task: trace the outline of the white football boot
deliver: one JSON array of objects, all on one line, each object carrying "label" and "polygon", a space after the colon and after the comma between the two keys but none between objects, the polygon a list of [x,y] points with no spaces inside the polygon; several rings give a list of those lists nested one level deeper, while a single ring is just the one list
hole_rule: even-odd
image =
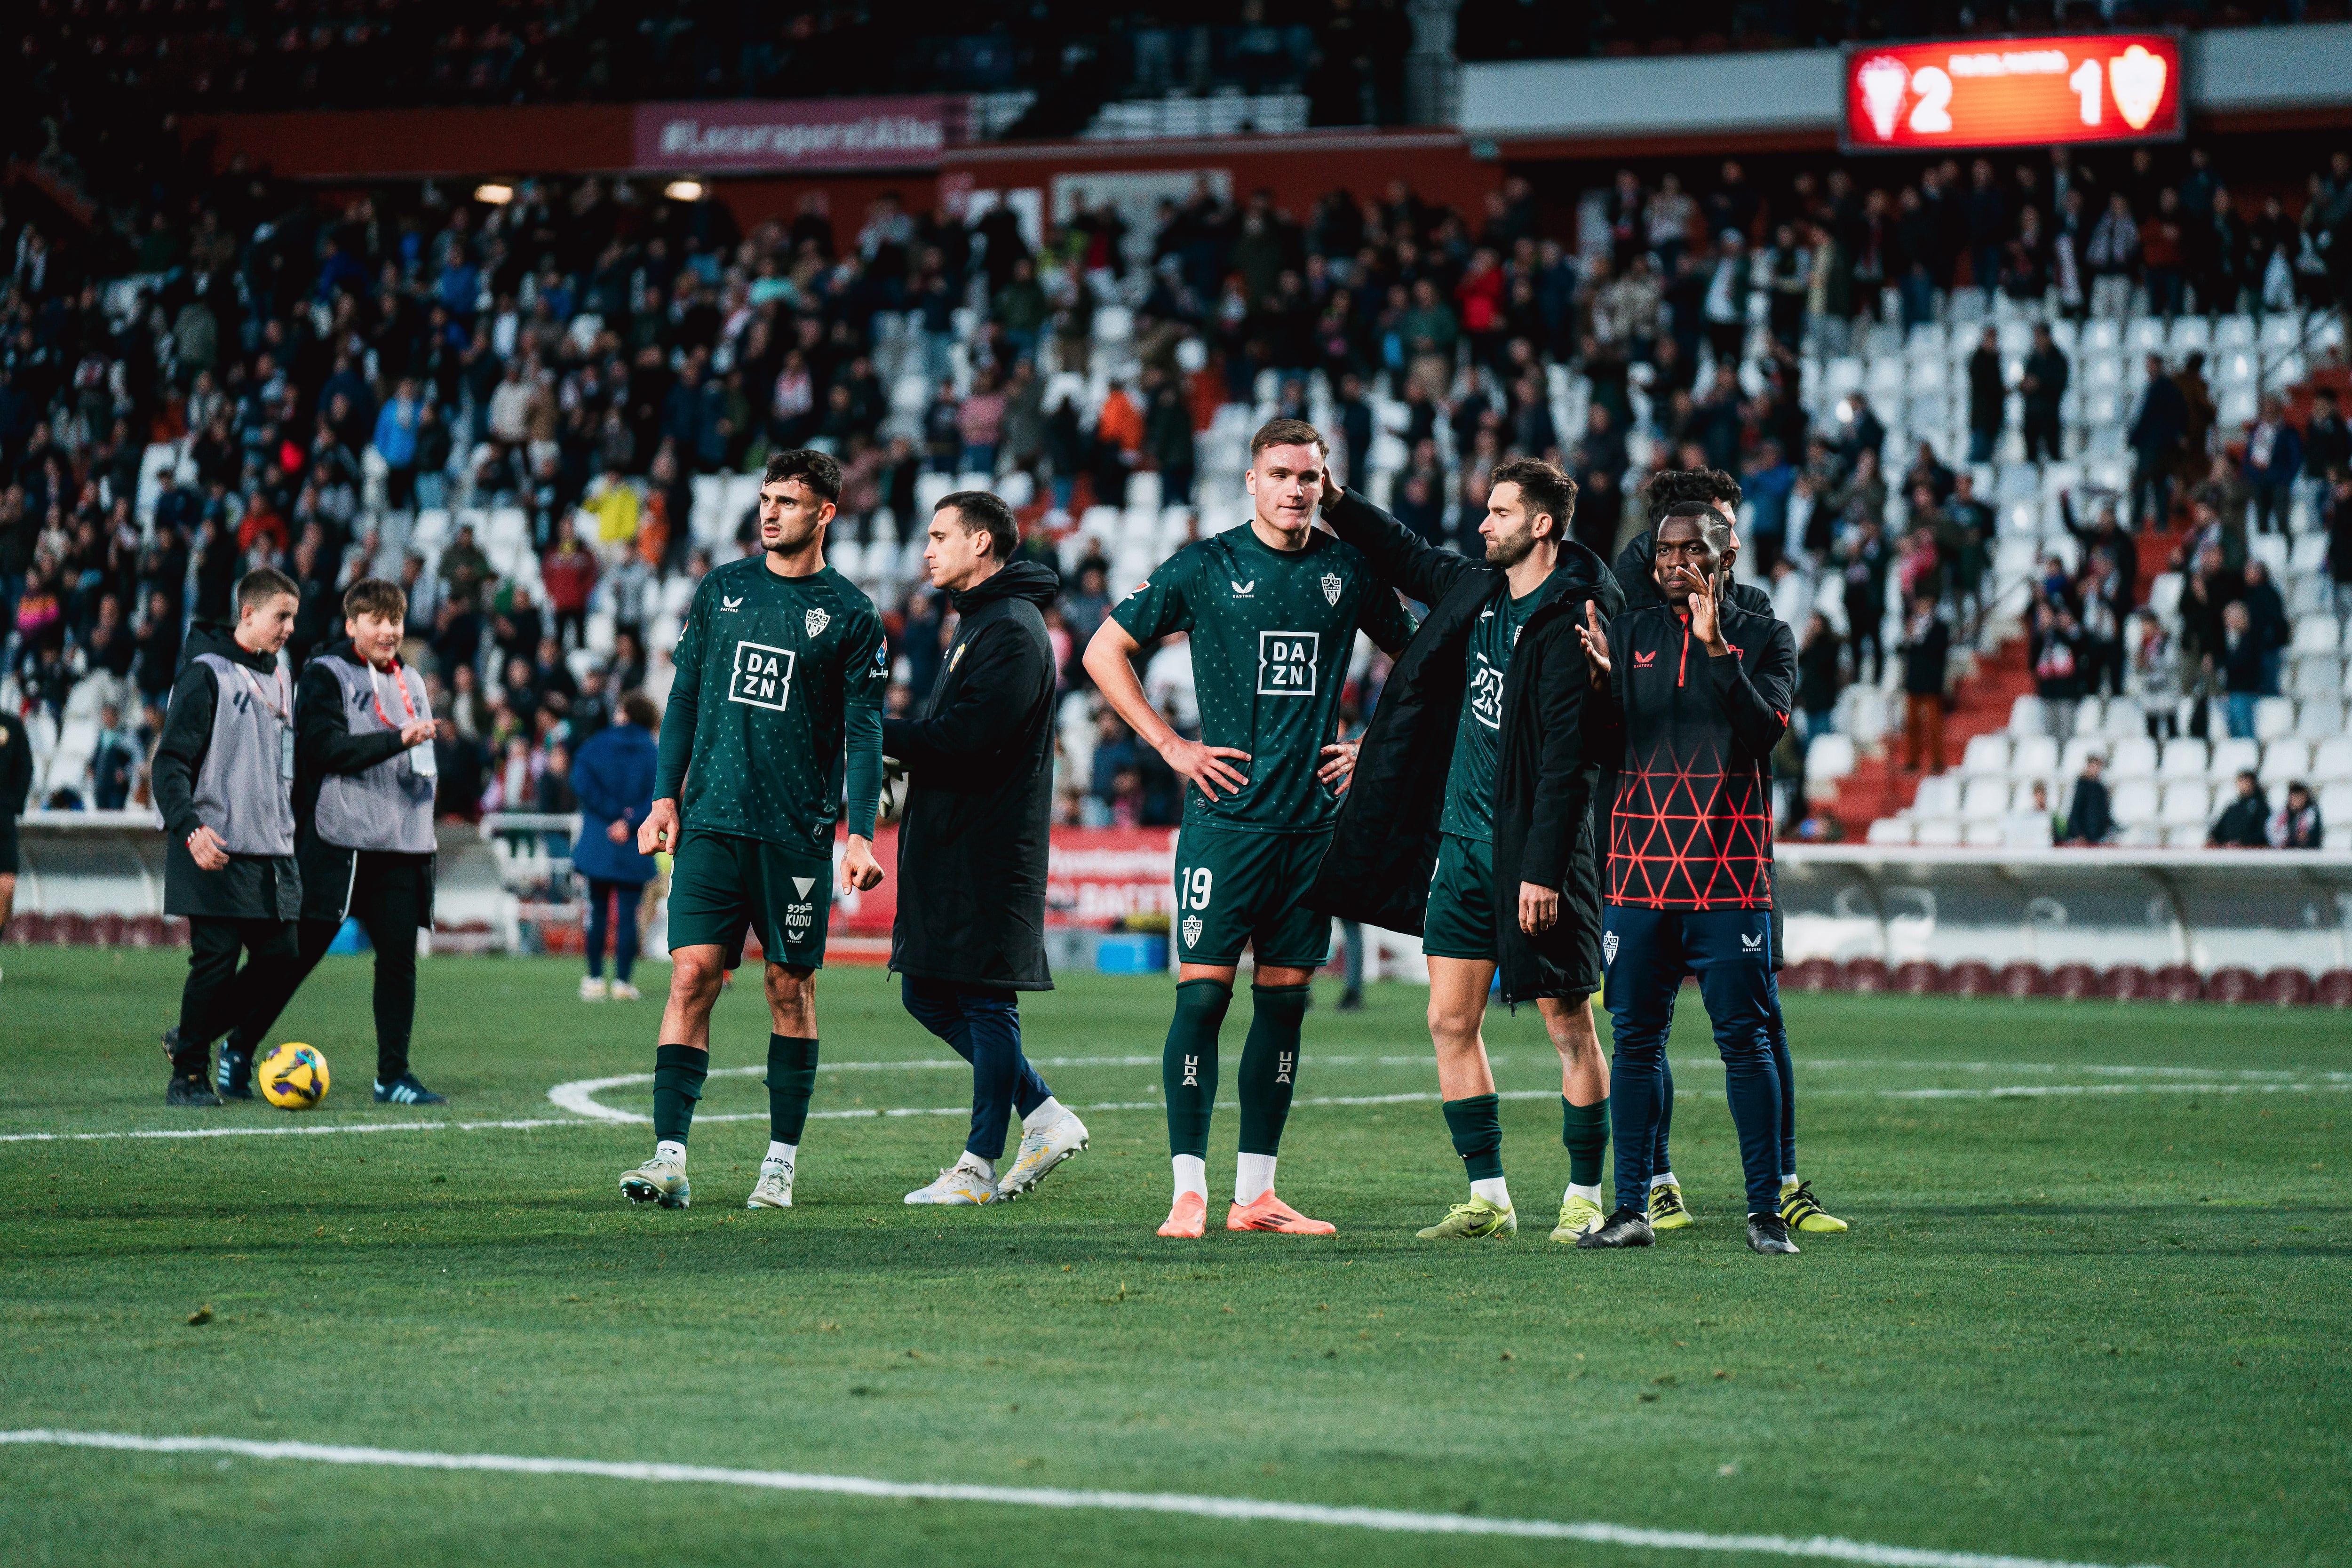
[{"label": "white football boot", "polygon": [[609,985],[608,992],[610,1000],[634,1002],[641,999],[641,992],[633,983],[614,979]]},{"label": "white football boot", "polygon": [[1024,1133],[1013,1163],[997,1186],[997,1196],[1009,1200],[1032,1192],[1042,1180],[1063,1163],[1087,1149],[1089,1131],[1076,1114],[1066,1110],[1054,1122],[1039,1131]]},{"label": "white football boot", "polygon": [[792,1206],[795,1168],[793,1163],[780,1160],[763,1160],[758,1182],[747,1199],[746,1209],[787,1209]]},{"label": "white football boot", "polygon": [[619,1183],[622,1194],[634,1204],[656,1203],[663,1208],[686,1208],[690,1204],[690,1186],[683,1162],[665,1158],[658,1154],[621,1175]]},{"label": "white football boot", "polygon": [[995,1200],[999,1194],[995,1183],[977,1170],[961,1163],[941,1171],[938,1178],[929,1184],[905,1194],[906,1205],[985,1205]]},{"label": "white football boot", "polygon": [[583,975],[578,989],[578,998],[584,1003],[602,1003],[608,999],[607,983],[601,978]]}]

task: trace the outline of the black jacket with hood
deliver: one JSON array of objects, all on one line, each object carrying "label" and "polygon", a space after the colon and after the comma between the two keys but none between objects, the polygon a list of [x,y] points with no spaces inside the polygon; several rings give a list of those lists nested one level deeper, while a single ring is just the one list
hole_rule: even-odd
[{"label": "black jacket with hood", "polygon": [[[1564,541],[1546,599],[1522,626],[1506,674],[1496,762],[1493,904],[1504,1001],[1582,995],[1595,987],[1601,967],[1599,887],[1592,806],[1596,771],[1580,754],[1580,730],[1589,673],[1577,634],[1590,603],[1612,616],[1622,598],[1601,557],[1571,540]],[[1325,510],[1333,531],[1365,554],[1384,583],[1431,606],[1427,618],[1396,661],[1363,741],[1333,838],[1306,901],[1320,911],[1417,935],[1423,931],[1465,686],[1467,641],[1483,608],[1509,589],[1502,569],[1434,547],[1349,490]],[[1522,881],[1560,891],[1560,920],[1533,938],[1518,929],[1518,889]]]},{"label": "black jacket with hood", "polygon": [[197,781],[212,740],[219,691],[213,668],[195,662],[200,655],[216,654],[271,681],[277,678],[278,655],[250,652],[236,642],[231,625],[201,620],[191,626],[151,768],[152,795],[166,836],[165,909],[171,914],[206,918],[292,921],[299,915],[302,891],[295,857],[231,855],[228,866],[209,873],[197,867],[185,841],[201,823],[194,803]]},{"label": "black jacket with hood", "polygon": [[920,719],[886,719],[882,750],[909,770],[909,786],[899,826],[897,904],[891,968],[915,978],[1022,990],[1053,988],[1043,941],[1052,790],[1055,673],[1042,610],[1060,591],[1056,574],[1034,563],[1013,560],[968,592],[951,595],[961,618]]}]

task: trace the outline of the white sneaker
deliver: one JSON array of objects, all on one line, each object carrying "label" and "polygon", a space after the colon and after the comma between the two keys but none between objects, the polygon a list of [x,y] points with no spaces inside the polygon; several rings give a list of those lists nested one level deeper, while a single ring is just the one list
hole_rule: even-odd
[{"label": "white sneaker", "polygon": [[1040,1131],[1024,1134],[1014,1162],[997,1187],[997,1195],[1009,1200],[1032,1191],[1050,1172],[1087,1147],[1089,1131],[1076,1113],[1066,1110],[1054,1122]]},{"label": "white sneaker", "polygon": [[656,1203],[663,1208],[684,1208],[690,1205],[690,1186],[683,1162],[667,1159],[658,1154],[621,1175],[619,1183],[622,1194],[634,1204]]},{"label": "white sneaker", "polygon": [[746,1209],[789,1209],[793,1204],[793,1189],[795,1172],[793,1164],[778,1161],[763,1161],[759,1180],[747,1199]]},{"label": "white sneaker", "polygon": [[906,1194],[905,1203],[908,1205],[985,1205],[996,1199],[999,1194],[995,1184],[970,1166],[959,1164],[941,1171],[937,1180],[928,1185]]},{"label": "white sneaker", "polygon": [[630,982],[615,980],[611,982],[608,990],[609,998],[614,1001],[625,1001],[634,1002],[641,999],[641,992]]},{"label": "white sneaker", "polygon": [[578,996],[581,1001],[588,1003],[601,1003],[608,999],[607,983],[603,979],[592,976],[583,976],[579,984]]}]

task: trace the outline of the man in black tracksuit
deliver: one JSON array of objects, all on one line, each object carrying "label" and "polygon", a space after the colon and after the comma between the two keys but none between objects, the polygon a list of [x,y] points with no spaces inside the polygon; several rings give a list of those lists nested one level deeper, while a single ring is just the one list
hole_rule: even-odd
[{"label": "man in black tracksuit", "polygon": [[378,1051],[373,1097],[377,1103],[427,1105],[445,1103],[412,1072],[408,1057],[415,1007],[417,932],[430,924],[436,868],[434,723],[422,675],[399,658],[407,598],[398,584],[363,578],[344,594],[344,637],[308,661],[296,694],[296,851],[303,889],[297,963],[272,985],[257,987],[222,1052],[219,1089],[228,1098],[248,1098],[252,1058],[291,995],[327,953],[348,916],[358,919],[375,954],[373,1007]]},{"label": "man in black tracksuit", "polygon": [[1762,1252],[1794,1252],[1779,1205],[1780,1090],[1770,1037],[1777,999],[1769,953],[1771,808],[1767,757],[1787,728],[1796,664],[1793,634],[1778,621],[1732,606],[1727,590],[1738,552],[1729,526],[1711,503],[1690,501],[1673,507],[1656,531],[1656,580],[1665,603],[1626,612],[1605,629],[1590,616],[1584,639],[1595,689],[1583,732],[1592,759],[1615,761],[1619,777],[1607,858],[1604,951],[1615,1045],[1612,1070],[1617,1208],[1580,1247],[1647,1246],[1653,1235],[1646,1210],[1666,1035],[1682,975],[1697,974],[1724,1064],[1746,1181],[1749,1246]]},{"label": "man in black tracksuit", "polygon": [[[949,592],[961,619],[921,718],[884,720],[882,750],[909,771],[909,786],[898,840],[899,882],[891,962],[908,1013],[973,1066],[972,1121],[963,1153],[931,1184],[906,1195],[908,1204],[976,1205],[1019,1195],[1087,1145],[1087,1129],[1055,1099],[1022,1053],[1017,994],[1053,987],[1042,941],[1049,843],[1055,674],[1042,608],[1059,594],[1059,578],[1048,567],[1011,558],[1019,538],[1010,508],[987,491],[958,491],[940,500],[930,524],[925,561],[933,584]],[[1024,1128],[1013,1165],[999,1179],[996,1169],[1014,1112]]]},{"label": "man in black tracksuit", "polygon": [[199,621],[191,630],[152,767],[153,800],[166,834],[165,910],[190,921],[191,956],[178,1024],[163,1032],[163,1048],[173,1060],[166,1103],[184,1107],[218,1107],[223,1100],[207,1081],[211,1042],[236,1024],[250,995],[282,985],[298,962],[295,925],[301,898],[290,787],[294,773],[293,690],[277,661],[299,610],[296,584],[270,568],[247,574],[236,587],[235,626]]},{"label": "man in black tracksuit", "polygon": [[[1742,492],[1737,479],[1723,470],[1698,468],[1664,471],[1653,478],[1644,492],[1651,528],[1627,543],[1612,568],[1629,609],[1665,603],[1655,578],[1655,528],[1675,505],[1690,500],[1712,503],[1727,524],[1735,524]],[[1781,1089],[1781,1213],[1792,1227],[1811,1234],[1847,1231],[1846,1222],[1824,1212],[1814,1199],[1810,1184],[1797,1174],[1793,1080],[1784,1019],[1776,1005],[1772,1028],[1777,1073]],[[1654,1229],[1681,1228],[1693,1223],[1674,1174],[1669,1145],[1675,1094],[1671,1066],[1662,1060],[1660,1116],[1648,1210]],[[1729,586],[1729,602],[1735,606],[1769,618],[1774,615],[1770,595],[1752,584],[1734,580]],[[1776,975],[1784,968],[1784,921],[1777,901],[1777,860],[1770,939],[1772,968]],[[1614,771],[1604,776],[1601,799],[1614,801]]]},{"label": "man in black tracksuit", "polygon": [[1592,1026],[1590,999],[1601,967],[1599,885],[1591,817],[1596,769],[1584,758],[1579,730],[1589,683],[1578,634],[1589,605],[1612,616],[1622,598],[1601,558],[1570,537],[1576,487],[1549,464],[1523,459],[1493,472],[1483,563],[1433,547],[1352,492],[1326,501],[1325,520],[1370,563],[1381,583],[1433,607],[1386,680],[1307,903],[1318,910],[1422,936],[1431,970],[1430,1023],[1448,1125],[1472,1183],[1472,1197],[1422,1237],[1476,1238],[1517,1230],[1501,1166],[1497,1100],[1479,1028],[1497,968],[1505,1002],[1535,1001],[1562,1060],[1563,1135],[1572,1167],[1556,1240],[1568,1241],[1601,1218],[1600,1180],[1607,1141],[1609,1078]]}]

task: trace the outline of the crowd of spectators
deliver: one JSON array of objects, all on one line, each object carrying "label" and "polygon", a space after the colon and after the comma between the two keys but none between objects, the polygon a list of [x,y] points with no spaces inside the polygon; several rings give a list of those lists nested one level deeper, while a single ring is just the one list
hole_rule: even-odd
[{"label": "crowd of spectators", "polygon": [[[220,616],[243,569],[277,564],[303,585],[295,658],[334,638],[341,588],[370,573],[407,585],[414,653],[449,713],[443,801],[457,814],[561,800],[560,756],[627,690],[665,689],[661,626],[714,550],[754,548],[748,528],[694,531],[699,478],[754,470],[771,445],[822,445],[845,463],[840,540],[902,562],[927,481],[979,471],[1021,499],[1032,552],[1063,569],[1070,588],[1051,618],[1070,687],[1061,813],[1066,821],[1173,821],[1174,781],[1092,705],[1076,654],[1109,606],[1115,551],[1082,521],[1125,505],[1140,473],[1156,505],[1235,521],[1238,496],[1201,494],[1217,410],[1312,416],[1332,435],[1339,470],[1431,539],[1472,550],[1492,467],[1523,454],[1559,460],[1582,487],[1576,531],[1606,555],[1639,526],[1645,478],[1666,466],[1728,470],[1744,488],[1742,570],[1768,588],[1801,643],[1799,750],[1832,729],[1845,684],[1883,680],[1893,650],[1919,714],[1914,763],[1941,766],[1927,697],[1993,616],[1993,513],[1965,451],[1895,445],[1861,392],[1825,419],[1805,379],[1879,321],[1946,312],[1966,292],[2021,291],[2055,316],[2158,304],[2168,287],[2146,265],[2122,294],[2083,289],[2070,214],[2169,210],[2210,170],[2194,147],[2159,168],[2144,151],[2095,166],[2053,154],[1996,172],[1934,164],[1889,192],[1835,164],[1759,191],[1729,162],[1703,190],[1622,173],[1583,243],[1516,177],[1463,213],[1393,182],[1371,195],[1338,189],[1295,215],[1262,190],[1231,201],[1204,181],[1135,237],[1109,205],[1085,202],[1036,235],[1009,208],[910,210],[891,195],[841,223],[814,196],[792,218],[741,232],[719,199],[677,200],[600,178],[523,183],[495,205],[409,186],[323,203],[246,168],[169,167],[128,218],[137,253],[120,277],[0,208],[0,249],[14,264],[0,317],[0,670],[11,700],[62,726],[77,679],[106,681],[93,764],[90,804],[129,797],[189,618]],[[2344,461],[2332,413],[2298,428],[2270,406],[2233,453],[2185,365],[2155,365],[2132,428],[2152,427],[2144,517],[2087,495],[2078,568],[2053,567],[2025,608],[2051,700],[2158,676],[2231,700],[2275,626],[2243,549],[2247,513],[2272,527],[2288,487]],[[2140,591],[2131,524],[2169,520],[2178,502],[2191,517],[2180,647],[2160,658],[2128,629]],[[944,604],[891,581],[885,605],[904,704],[921,700],[950,629]],[[1997,437],[2012,391],[2032,430],[2066,382],[2068,356],[2042,332],[2014,379],[1989,343],[1979,435]],[[2352,164],[2338,153],[2280,234],[2351,258]],[[2259,307],[2285,239],[2252,271],[2186,269],[2180,310]],[[1185,715],[1190,677],[1180,648],[1163,651],[1154,689]],[[487,508],[523,518],[520,539],[481,538],[467,521]],[[2287,262],[2299,299],[2334,300],[2335,276]],[[1369,712],[1382,667],[1360,667],[1351,710]],[[2334,526],[2352,524],[2340,481],[2323,501]],[[2195,210],[2231,210],[2210,187]]]}]

